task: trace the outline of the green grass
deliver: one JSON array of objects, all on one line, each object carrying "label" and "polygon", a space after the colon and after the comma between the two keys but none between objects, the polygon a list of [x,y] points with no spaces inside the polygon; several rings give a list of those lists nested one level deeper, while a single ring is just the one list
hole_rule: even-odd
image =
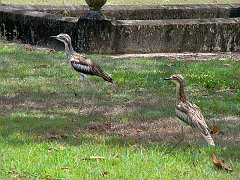
[{"label": "green grass", "polygon": [[[1,114],[0,123],[0,179],[46,179],[100,179],[104,176],[109,179],[174,179],[178,178],[197,179],[236,179],[240,177],[239,152],[239,137],[240,125],[238,121],[224,121],[223,117],[232,116],[239,117],[240,111],[239,71],[240,63],[232,59],[190,62],[184,61],[151,60],[145,58],[113,59],[105,55],[88,55],[93,59],[100,63],[112,76],[116,83],[114,85],[107,83],[96,77],[89,77],[97,90],[96,92],[89,87],[83,87],[84,82],[79,80],[79,74],[73,71],[69,65],[63,52],[54,52],[34,50],[27,50],[20,46],[0,43],[0,110]],[[175,95],[174,83],[162,81],[163,77],[168,77],[174,73],[182,73],[187,81],[186,88],[190,97],[202,110],[210,125],[217,124],[225,134],[213,136],[218,147],[209,149],[201,136],[192,137],[189,133],[185,140],[190,142],[190,148],[184,143],[172,150],[179,137],[177,120],[174,115]],[[210,157],[213,152],[222,158],[234,169],[232,173],[213,167]],[[82,158],[92,156],[104,156],[104,160],[82,160]],[[194,146],[197,153],[197,164],[194,163]],[[209,120],[218,117],[219,121]],[[137,147],[131,147],[138,142]],[[191,132],[190,128],[185,132]],[[95,98],[91,97],[95,94]]]},{"label": "green grass", "polygon": [[[117,0],[119,1],[113,0],[108,0],[107,3],[107,5],[126,5],[149,4],[224,4],[235,3],[239,3],[239,0],[168,0],[170,1],[166,0]],[[86,4],[84,0],[62,0],[58,1],[52,0],[1,0],[0,2],[5,4],[42,4],[61,5],[84,5]]]}]

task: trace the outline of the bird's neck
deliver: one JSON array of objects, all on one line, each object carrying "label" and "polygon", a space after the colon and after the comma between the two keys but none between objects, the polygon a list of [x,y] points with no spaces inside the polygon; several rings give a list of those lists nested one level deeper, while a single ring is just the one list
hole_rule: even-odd
[{"label": "bird's neck", "polygon": [[177,83],[176,86],[176,92],[177,102],[181,101],[186,102],[188,99],[185,93],[183,84]]},{"label": "bird's neck", "polygon": [[65,52],[68,54],[66,55],[70,55],[74,52],[71,42],[64,42],[65,46]]}]

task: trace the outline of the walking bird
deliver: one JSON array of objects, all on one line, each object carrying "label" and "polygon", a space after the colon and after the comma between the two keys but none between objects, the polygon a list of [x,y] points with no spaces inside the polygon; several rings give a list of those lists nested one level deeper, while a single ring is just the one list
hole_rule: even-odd
[{"label": "walking bird", "polygon": [[64,43],[65,45],[65,51],[67,55],[67,60],[70,62],[73,69],[80,73],[83,79],[87,78],[88,75],[97,76],[101,77],[103,79],[108,82],[113,83],[113,79],[95,62],[93,60],[86,58],[80,54],[76,53],[73,49],[70,36],[67,34],[60,34],[56,36],[50,36]]},{"label": "walking bird", "polygon": [[[179,74],[175,74],[168,78],[163,79],[165,80],[169,80],[173,81],[176,85],[176,98],[177,96],[176,104],[175,113],[176,111],[176,116],[181,120],[194,128],[198,129],[207,142],[210,146],[215,146],[214,142],[210,134],[210,131],[199,108],[198,106],[193,103],[190,102],[184,91],[184,81],[185,81],[183,76]],[[182,139],[179,141],[183,140],[183,126],[182,129]]]}]

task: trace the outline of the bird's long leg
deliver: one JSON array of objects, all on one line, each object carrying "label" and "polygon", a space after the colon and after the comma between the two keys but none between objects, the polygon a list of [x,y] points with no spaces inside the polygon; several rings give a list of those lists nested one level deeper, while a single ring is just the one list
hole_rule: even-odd
[{"label": "bird's long leg", "polygon": [[93,91],[92,95],[92,99],[91,110],[95,109],[94,108],[95,101],[97,103],[96,101],[98,99],[95,99],[95,97],[97,90],[96,86],[93,85],[89,79],[87,79],[87,80],[91,87]]},{"label": "bird's long leg", "polygon": [[[195,143],[191,143],[193,144],[194,152],[194,163],[197,163],[197,157],[196,144]],[[195,131],[193,132],[194,136],[194,139],[197,139],[196,138],[195,134],[196,135]],[[198,142],[195,140],[194,140],[194,142]],[[192,127],[192,130],[195,130],[193,129]]]},{"label": "bird's long leg", "polygon": [[78,80],[81,81],[83,84],[83,89],[82,87],[83,90],[80,103],[79,106],[78,111],[79,113],[84,106],[85,104],[85,89],[86,91],[85,87],[86,89],[85,80],[86,78],[84,74],[81,74],[81,78]]},{"label": "bird's long leg", "polygon": [[184,140],[185,136],[182,124],[181,127],[181,138],[180,139],[173,148],[175,148]]},{"label": "bird's long leg", "polygon": [[97,91],[96,87],[94,86],[88,78],[86,78],[92,89],[95,89],[93,90]]},{"label": "bird's long leg", "polygon": [[96,96],[97,89],[91,82],[88,78],[86,78],[88,82],[88,83],[91,87],[93,93],[92,94],[92,98],[91,111],[93,111],[95,106],[95,102],[97,105],[97,99],[95,99],[95,94]]}]

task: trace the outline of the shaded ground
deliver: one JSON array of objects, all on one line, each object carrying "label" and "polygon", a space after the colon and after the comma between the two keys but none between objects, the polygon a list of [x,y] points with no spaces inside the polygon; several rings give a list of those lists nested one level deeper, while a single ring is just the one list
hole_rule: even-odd
[{"label": "shaded ground", "polygon": [[[176,118],[171,117],[167,118],[163,118],[156,120],[148,122],[142,122],[120,123],[110,123],[112,122],[98,124],[98,123],[93,124],[88,126],[88,130],[95,132],[121,136],[133,139],[137,142],[142,142],[153,143],[159,142],[165,144],[173,145],[180,139],[181,135],[179,120]],[[240,133],[235,133],[233,134],[226,129],[223,128],[217,135],[212,136],[217,139],[216,144],[231,141],[233,138],[236,143],[240,143]],[[196,144],[194,143],[199,143],[199,141],[204,144],[205,141],[198,131],[186,125],[184,129],[185,135],[185,142]],[[234,128],[238,128],[238,125],[240,121],[240,117],[223,117],[218,119],[214,118],[206,121],[214,125],[220,126],[227,123],[230,125],[236,123]]]},{"label": "shaded ground", "polygon": [[[73,122],[77,115],[82,117],[87,116],[90,118],[101,117],[91,121],[82,127],[70,121],[71,124],[75,126],[75,131],[69,132],[71,128],[65,127],[66,133],[75,134],[78,132],[86,132],[120,136],[132,139],[137,142],[142,142],[151,143],[155,142],[171,144],[177,141],[180,137],[180,127],[179,120],[175,117],[145,119],[143,118],[139,119],[133,118],[134,122],[116,122],[113,118],[119,118],[119,116],[127,116],[131,114],[141,113],[140,111],[136,111],[135,105],[142,106],[146,105],[150,102],[134,102],[134,104],[127,102],[123,107],[107,107],[99,105],[97,102],[88,101],[83,107],[78,107],[82,102],[82,98],[75,98],[73,94],[68,97],[69,100],[63,101],[58,101],[57,99],[49,101],[43,100],[34,101],[32,95],[28,93],[26,94],[20,94],[16,96],[2,96],[1,99],[0,111],[3,116],[8,116],[15,113],[17,109],[27,110],[26,116],[34,115],[40,118],[54,119],[60,115],[69,119],[73,118]],[[227,129],[226,124],[231,125],[231,130],[238,129],[240,118],[238,117],[222,117],[218,118],[212,118],[207,120],[208,124],[213,125],[223,126],[223,134],[220,135],[219,140],[227,142],[232,139],[236,142],[240,142],[240,133],[233,133]],[[188,126],[186,126],[185,129],[186,141],[201,141],[201,143],[205,143],[202,137]],[[44,132],[47,134],[51,134],[50,137],[62,137],[50,128]],[[52,96],[58,96],[55,94],[49,94]],[[69,103],[74,106],[69,107]],[[57,110],[63,113],[56,112],[56,108]],[[156,100],[153,104],[158,103]]]},{"label": "shaded ground", "polygon": [[[82,89],[86,92],[75,88],[77,83],[80,87],[86,85],[81,81],[70,81],[59,78],[53,78],[50,82],[47,78],[44,82],[44,86],[57,86],[59,83],[66,87],[69,93],[65,93],[54,88],[50,90],[31,91],[23,85],[19,86],[21,90],[15,93],[9,93],[6,95],[1,95],[0,111],[3,116],[11,116],[17,112],[24,112],[24,116],[51,119],[66,118],[71,122],[69,127],[62,127],[72,136],[79,132],[90,132],[129,138],[135,141],[148,143],[157,142],[165,144],[171,144],[177,141],[180,137],[180,129],[178,121],[174,114],[174,92],[170,96],[158,95],[162,93],[156,89],[155,90],[140,83],[136,86],[127,89],[124,87],[126,82],[113,84],[113,89],[109,89],[111,85],[100,82],[95,85],[97,91],[94,95],[91,89]],[[153,59],[153,64],[157,60],[194,60],[224,60],[229,59],[236,62],[240,59],[240,53],[167,53],[161,53],[157,54],[144,54],[118,55],[110,57],[118,64],[122,59],[130,59],[138,57],[143,57]],[[187,93],[199,98],[221,98],[230,92],[234,97],[237,93],[237,87],[231,87],[223,89],[216,86],[207,88],[215,93],[207,92],[205,88],[197,86],[193,88],[187,88]],[[240,121],[239,117],[234,118],[226,117],[217,118],[208,118],[207,122],[211,125],[220,124],[224,124],[223,129],[224,134],[218,138],[227,141],[233,138],[237,143],[239,140],[240,133],[229,134],[225,126],[225,123],[233,124],[237,122],[236,129]],[[201,143],[205,143],[202,137],[189,127],[186,127],[186,141],[201,141]],[[27,51],[40,51],[52,54],[55,50],[27,45],[24,45]],[[51,122],[45,133],[52,137],[61,137],[56,129],[52,129]],[[32,67],[47,69],[52,65],[40,63]],[[166,63],[163,67],[167,72],[169,69],[176,68],[176,64],[170,64]],[[82,123],[82,125],[78,125],[79,121],[78,117],[85,119]],[[229,63],[223,64],[227,68],[232,66]],[[116,94],[123,97],[115,98]],[[129,68],[124,66],[123,71]],[[41,132],[35,131],[39,136]],[[138,69],[138,64],[133,67]],[[75,131],[70,130],[73,126]],[[166,112],[161,115],[161,111]],[[164,84],[167,86],[172,87],[168,84]],[[13,44],[8,44],[7,47]],[[236,77],[238,81],[239,76]]]},{"label": "shaded ground", "polygon": [[186,60],[190,61],[199,60],[211,60],[215,59],[222,60],[228,59],[239,60],[240,58],[240,53],[238,52],[233,52],[235,53],[229,52],[221,52],[217,53],[159,53],[141,54],[132,54],[116,55],[110,56],[115,59],[126,58],[132,58],[141,57],[153,59],[157,59],[176,60]]},{"label": "shaded ground", "polygon": [[[0,178],[5,179],[17,178],[25,179],[100,179],[105,175],[112,179],[160,179],[198,177],[234,178],[239,176],[239,149],[240,125],[239,121],[240,105],[239,61],[233,59],[204,61],[171,61],[163,59],[135,58],[128,58],[114,59],[105,55],[87,55],[98,62],[113,77],[115,84],[106,83],[99,78],[90,77],[90,81],[94,84],[95,90],[79,79],[79,74],[72,70],[63,52],[57,52],[47,49],[24,48],[18,45],[0,44],[0,155],[0,170]],[[191,100],[200,107],[210,127],[215,124],[220,127],[221,132],[213,137],[217,145],[214,149],[208,147],[203,138],[189,127],[185,128],[186,136],[185,141],[176,148],[172,149],[180,137],[179,132],[179,124],[174,112],[175,100],[175,89],[174,84],[163,81],[163,77],[168,77],[174,73],[183,73],[187,81],[186,90]],[[235,171],[231,174],[214,168],[210,158],[213,152],[228,162]],[[85,160],[91,156],[104,156],[104,160]],[[193,152],[196,148],[198,156],[198,165],[193,164],[194,160]]]}]

